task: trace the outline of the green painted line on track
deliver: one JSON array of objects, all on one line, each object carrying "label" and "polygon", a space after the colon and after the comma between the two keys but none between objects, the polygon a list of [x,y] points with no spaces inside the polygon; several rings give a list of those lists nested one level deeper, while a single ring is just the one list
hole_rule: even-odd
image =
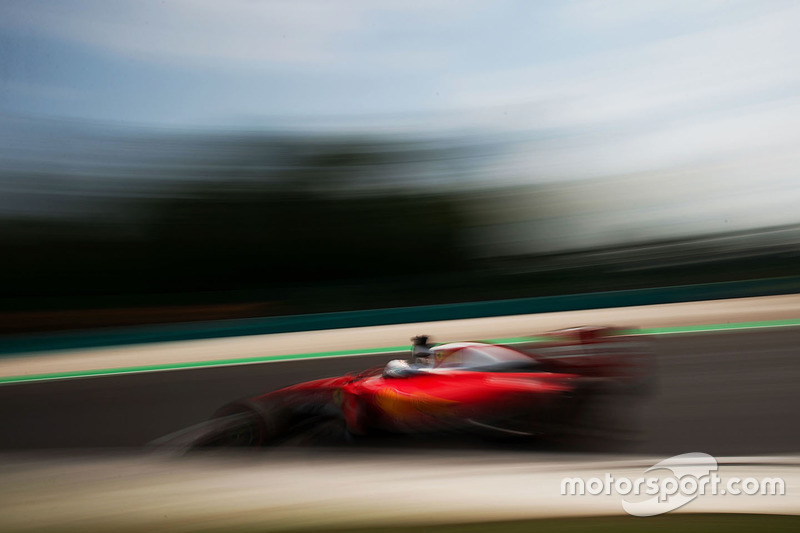
[{"label": "green painted line on track", "polygon": [[[61,372],[20,376],[0,377],[0,384],[8,384],[115,375],[228,366],[326,358],[359,356],[408,352],[409,346],[400,346],[291,354],[257,357],[165,364],[68,372]],[[774,328],[792,326],[800,326],[800,318],[779,320],[699,325],[677,327],[645,328],[631,330],[639,334],[652,335],[685,334],[746,329]],[[533,342],[540,339],[536,337],[514,337],[510,338],[488,339],[487,342],[502,344],[516,344]]]},{"label": "green painted line on track", "polygon": [[637,331],[643,334],[660,335],[671,334],[722,331],[726,330],[745,329],[769,328],[791,326],[800,326],[800,319],[784,319],[780,320],[758,321],[735,323],[729,323],[675,327],[651,328],[642,328]]},{"label": "green painted line on track", "polygon": [[68,372],[63,372],[5,377],[0,377],[0,384],[76,378],[137,373],[229,366],[322,358],[358,356],[409,351],[407,346],[397,347],[369,348],[367,349],[304,353],[244,358],[203,361],[118,368]]}]

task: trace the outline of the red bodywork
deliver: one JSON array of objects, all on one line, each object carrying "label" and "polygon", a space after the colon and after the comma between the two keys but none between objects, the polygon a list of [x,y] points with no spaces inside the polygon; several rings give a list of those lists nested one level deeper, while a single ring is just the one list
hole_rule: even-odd
[{"label": "red bodywork", "polygon": [[[450,430],[473,429],[490,427],[508,431],[532,431],[537,417],[550,407],[558,396],[575,390],[574,375],[541,372],[505,373],[454,370],[448,372],[424,374],[405,378],[386,378],[380,375],[347,383],[341,390],[341,408],[349,430],[359,435],[375,428],[393,432],[410,433]],[[511,419],[527,418],[531,427],[509,427],[506,422]]]},{"label": "red bodywork", "polygon": [[[230,405],[219,412],[220,416],[246,412],[257,415],[261,423],[261,442],[267,442],[310,420],[339,420],[350,435],[367,435],[377,432],[409,434],[445,432],[467,432],[521,435],[542,435],[557,432],[577,423],[582,412],[601,395],[639,393],[652,375],[646,347],[641,337],[624,334],[615,329],[584,327],[558,331],[535,343],[501,347],[484,343],[456,343],[432,348],[436,362],[422,369],[411,367],[402,375],[378,367],[358,374],[303,383]],[[514,364],[470,367],[447,362],[463,357],[467,349],[482,351],[513,350],[501,354],[512,358]]]}]

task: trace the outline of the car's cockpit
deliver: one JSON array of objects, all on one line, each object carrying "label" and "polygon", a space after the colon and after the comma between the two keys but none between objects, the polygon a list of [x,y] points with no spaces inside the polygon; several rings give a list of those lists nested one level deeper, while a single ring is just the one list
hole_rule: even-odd
[{"label": "car's cockpit", "polygon": [[413,339],[411,359],[405,360],[394,360],[389,362],[384,370],[384,377],[400,378],[427,373],[438,373],[456,370],[489,371],[505,371],[530,369],[538,365],[536,360],[525,354],[503,346],[474,342],[449,343],[436,346],[428,344],[428,336],[420,336]]}]

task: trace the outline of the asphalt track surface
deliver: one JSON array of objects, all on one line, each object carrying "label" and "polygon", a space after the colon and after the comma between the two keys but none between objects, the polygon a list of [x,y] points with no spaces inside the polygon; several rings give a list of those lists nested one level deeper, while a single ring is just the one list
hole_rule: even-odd
[{"label": "asphalt track surface", "polygon": [[[624,452],[670,455],[698,451],[720,456],[800,452],[800,327],[762,329],[658,336],[653,339],[659,373],[657,390],[638,407],[642,440],[625,447]],[[383,364],[397,354],[307,360],[11,384],[0,385],[0,450],[79,448],[139,447],[158,437],[203,420],[218,407],[234,399],[261,393],[306,380],[327,377]]]}]

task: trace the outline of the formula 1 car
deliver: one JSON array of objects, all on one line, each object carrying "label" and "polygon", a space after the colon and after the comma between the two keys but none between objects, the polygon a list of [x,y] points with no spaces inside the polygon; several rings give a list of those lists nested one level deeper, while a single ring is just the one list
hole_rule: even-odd
[{"label": "formula 1 car", "polygon": [[385,434],[418,435],[466,434],[546,439],[557,442],[572,438],[594,439],[601,435],[619,434],[624,431],[596,413],[612,399],[631,404],[631,398],[648,392],[654,374],[645,339],[627,330],[607,327],[580,327],[554,331],[529,342],[501,345],[482,342],[460,342],[431,345],[427,336],[414,337],[409,360],[391,360],[387,365],[354,374],[303,383],[224,406],[206,422],[160,439],[156,444],[190,449],[214,446],[256,446],[292,443],[325,443],[354,441]]}]

